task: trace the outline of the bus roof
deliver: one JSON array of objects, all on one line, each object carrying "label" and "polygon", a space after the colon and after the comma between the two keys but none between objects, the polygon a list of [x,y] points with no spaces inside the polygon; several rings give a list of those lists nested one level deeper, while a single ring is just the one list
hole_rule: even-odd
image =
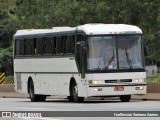
[{"label": "bus roof", "polygon": [[142,31],[139,27],[131,25],[123,24],[84,24],[86,25],[78,26],[78,30],[81,30],[85,32],[86,34],[90,35],[94,34],[92,35],[97,34],[135,34],[140,33],[138,34],[142,33]]},{"label": "bus roof", "polygon": [[29,36],[27,35],[31,36],[44,35],[52,34],[56,34],[59,33],[59,34],[63,32],[64,34],[65,32],[68,33],[66,32],[72,33],[76,31],[76,28],[66,27],[55,27],[57,28],[49,29],[30,29],[18,30],[15,35],[15,37],[22,36]]},{"label": "bus roof", "polygon": [[92,35],[105,34],[141,34],[142,32],[140,28],[136,26],[123,24],[87,24],[83,25],[75,27],[56,27],[52,29],[33,29],[19,30],[16,32],[15,37],[26,36],[30,36],[50,34],[55,34],[68,33],[72,33],[72,34],[76,32],[76,30],[79,31],[81,31],[88,35]]}]

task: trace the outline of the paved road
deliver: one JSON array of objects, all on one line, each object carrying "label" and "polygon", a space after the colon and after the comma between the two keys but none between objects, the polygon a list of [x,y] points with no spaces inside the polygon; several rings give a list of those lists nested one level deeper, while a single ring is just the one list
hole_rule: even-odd
[{"label": "paved road", "polygon": [[[37,111],[35,112],[42,111],[93,111],[96,113],[95,111],[160,111],[160,102],[158,101],[132,101],[127,103],[123,103],[117,100],[113,100],[91,101],[86,101],[83,103],[71,103],[66,100],[57,100],[47,99],[47,101],[45,102],[30,102],[30,99],[26,98],[0,98],[0,111],[22,111]],[[14,120],[46,120],[44,119],[52,120],[50,119],[57,120],[75,120],[75,118],[57,117],[59,118],[45,118],[41,117],[43,118],[11,118]],[[106,120],[106,118],[100,117],[102,118],[94,117],[95,118],[88,117],[90,118],[86,118],[86,120],[97,120],[101,119],[102,120]],[[147,120],[156,120],[160,119],[160,117],[156,118],[157,117],[150,118],[152,117],[148,118],[144,118]],[[121,118],[123,118],[124,117],[118,118],[115,117],[114,120],[126,120]],[[136,120],[143,120],[145,119],[141,117]],[[113,119],[108,117],[107,116],[107,120]],[[3,120],[7,120],[7,118],[3,118]],[[83,119],[81,118],[83,117],[79,118],[77,119]],[[132,119],[133,118],[129,119],[132,120]],[[84,117],[83,120],[85,119]]]}]

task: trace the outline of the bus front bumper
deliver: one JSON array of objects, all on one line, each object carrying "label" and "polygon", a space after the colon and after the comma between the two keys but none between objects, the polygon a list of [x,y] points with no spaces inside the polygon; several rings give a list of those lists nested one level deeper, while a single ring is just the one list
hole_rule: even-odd
[{"label": "bus front bumper", "polygon": [[114,96],[127,95],[142,94],[146,94],[147,88],[147,84],[145,83],[138,84],[134,83],[130,84],[102,84],[88,85],[88,97],[95,96]]}]

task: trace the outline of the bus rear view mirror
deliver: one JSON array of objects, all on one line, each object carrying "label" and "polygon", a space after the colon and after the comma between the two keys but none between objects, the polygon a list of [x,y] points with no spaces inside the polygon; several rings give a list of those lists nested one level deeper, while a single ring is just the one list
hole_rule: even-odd
[{"label": "bus rear view mirror", "polygon": [[80,46],[83,47],[85,46],[85,41],[80,41]]}]

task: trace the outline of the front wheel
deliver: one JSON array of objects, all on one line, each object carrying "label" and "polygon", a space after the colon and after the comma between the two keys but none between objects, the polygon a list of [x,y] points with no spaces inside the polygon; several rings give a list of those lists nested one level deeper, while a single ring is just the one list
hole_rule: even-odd
[{"label": "front wheel", "polygon": [[34,90],[34,85],[32,79],[29,83],[29,95],[32,102],[41,101],[45,101],[46,97],[45,95],[35,95]]},{"label": "front wheel", "polygon": [[73,101],[74,102],[79,103],[84,101],[84,97],[78,97],[78,88],[76,83],[74,81],[73,84],[71,86],[71,96],[69,100]]},{"label": "front wheel", "polygon": [[67,96],[67,99],[68,97],[69,102],[73,102],[73,96]]},{"label": "front wheel", "polygon": [[131,98],[131,95],[122,95],[124,96],[120,96],[121,103],[122,102],[129,102]]}]

